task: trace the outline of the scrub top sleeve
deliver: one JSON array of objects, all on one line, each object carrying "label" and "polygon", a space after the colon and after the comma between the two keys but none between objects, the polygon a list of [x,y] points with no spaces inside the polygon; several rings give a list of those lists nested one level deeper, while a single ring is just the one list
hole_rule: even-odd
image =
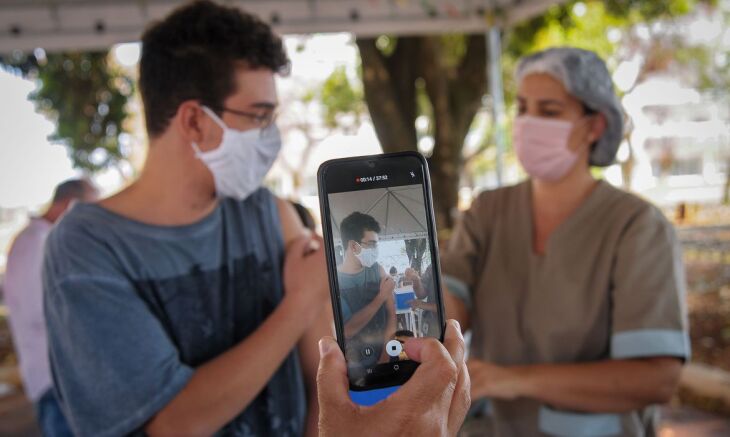
[{"label": "scrub top sleeve", "polygon": [[681,252],[673,227],[657,208],[647,204],[634,218],[624,231],[618,244],[612,280],[613,284],[612,294],[613,298],[611,352],[612,359],[621,359],[664,356],[678,357],[687,360],[690,354],[685,301],[685,280]]},{"label": "scrub top sleeve", "polygon": [[483,193],[474,200],[471,208],[464,212],[456,226],[445,251],[441,254],[441,268],[443,276],[443,281],[451,294],[463,301],[468,310],[472,308],[472,294],[478,281],[479,266],[483,264],[483,256],[485,255],[489,233],[489,219],[491,215],[488,205],[487,193]]}]

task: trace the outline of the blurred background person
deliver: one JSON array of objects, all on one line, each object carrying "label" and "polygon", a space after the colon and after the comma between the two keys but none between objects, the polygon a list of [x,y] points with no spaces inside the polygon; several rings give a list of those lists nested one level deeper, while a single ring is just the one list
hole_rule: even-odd
[{"label": "blurred background person", "polygon": [[569,47],[542,51],[522,59],[517,69],[518,113],[513,130],[513,145],[529,180],[518,185],[482,193],[463,216],[442,259],[449,315],[472,329],[471,357],[468,364],[472,380],[472,398],[492,398],[492,429],[498,436],[566,435],[654,435],[654,404],[668,402],[677,384],[683,361],[690,357],[684,304],[685,284],[681,255],[673,227],[655,206],[592,176],[590,167],[611,165],[622,137],[622,112],[605,63],[593,52]]},{"label": "blurred background person", "polygon": [[99,192],[87,179],[72,179],[57,185],[50,205],[44,214],[38,217],[31,217],[29,223],[15,238],[8,255],[4,293],[4,298],[9,311],[11,332],[19,360],[21,374],[26,396],[35,404],[37,419],[44,436],[68,436],[72,435],[54,394],[48,356],[47,334],[43,308],[43,292],[41,275],[45,241],[52,227],[76,201],[89,202],[97,200]]},{"label": "blurred background person", "polygon": [[419,320],[420,335],[427,336],[431,336],[441,328],[438,325],[438,310],[436,290],[433,277],[433,266],[429,265],[420,278],[414,269],[410,268],[406,269],[405,274],[407,280],[413,281],[414,289],[417,298],[409,301],[408,303],[417,313]]},{"label": "blurred background person", "polygon": [[389,274],[393,279],[396,285],[396,289],[402,286],[404,275],[398,272],[397,268],[395,266],[391,266],[389,270]]}]

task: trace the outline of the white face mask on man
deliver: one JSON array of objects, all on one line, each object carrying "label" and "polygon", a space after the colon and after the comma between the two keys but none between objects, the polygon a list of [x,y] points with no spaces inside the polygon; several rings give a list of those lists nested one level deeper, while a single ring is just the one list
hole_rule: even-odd
[{"label": "white face mask on man", "polygon": [[241,131],[229,128],[209,107],[202,106],[203,111],[215,121],[224,131],[220,145],[212,150],[203,152],[196,143],[191,143],[196,155],[212,173],[215,182],[216,192],[219,197],[230,197],[241,200],[246,198],[261,186],[264,178],[273,164],[281,148],[281,137],[278,129],[274,124],[264,130],[256,129]]},{"label": "white face mask on man", "polygon": [[377,261],[379,256],[378,247],[368,248],[364,247],[358,244],[361,249],[360,254],[352,252],[359,261],[364,268],[369,268],[373,266]]}]

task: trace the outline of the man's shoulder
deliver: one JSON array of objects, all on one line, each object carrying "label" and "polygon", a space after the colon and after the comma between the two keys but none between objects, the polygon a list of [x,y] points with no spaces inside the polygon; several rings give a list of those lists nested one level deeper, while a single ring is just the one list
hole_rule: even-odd
[{"label": "man's shoulder", "polygon": [[105,233],[109,231],[109,226],[99,214],[98,206],[92,205],[76,205],[53,227],[46,241],[44,259],[44,271],[49,279],[56,280],[69,276],[80,275],[110,274],[114,269],[113,255],[110,251],[109,246],[105,241]]},{"label": "man's shoulder", "polygon": [[91,238],[96,234],[101,232],[101,226],[104,222],[99,213],[100,206],[89,204],[77,204],[65,214],[52,229],[48,236],[49,243],[56,242],[72,246],[85,241]]}]

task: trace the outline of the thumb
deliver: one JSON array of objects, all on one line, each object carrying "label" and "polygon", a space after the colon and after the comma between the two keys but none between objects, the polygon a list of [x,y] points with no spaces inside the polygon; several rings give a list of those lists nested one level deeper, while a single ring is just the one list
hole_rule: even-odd
[{"label": "thumb", "polygon": [[319,342],[320,359],[317,376],[317,389],[319,405],[322,412],[337,405],[341,405],[350,402],[348,390],[349,385],[347,375],[347,371],[345,359],[337,342],[331,337],[327,336],[322,338]]},{"label": "thumb", "polygon": [[448,351],[437,339],[426,337],[424,338],[410,338],[406,340],[405,347],[406,353],[410,359],[421,363],[410,379],[395,393],[391,397],[395,399],[418,399],[424,402],[436,402],[444,396],[450,398],[456,385],[458,374],[458,370]]}]

